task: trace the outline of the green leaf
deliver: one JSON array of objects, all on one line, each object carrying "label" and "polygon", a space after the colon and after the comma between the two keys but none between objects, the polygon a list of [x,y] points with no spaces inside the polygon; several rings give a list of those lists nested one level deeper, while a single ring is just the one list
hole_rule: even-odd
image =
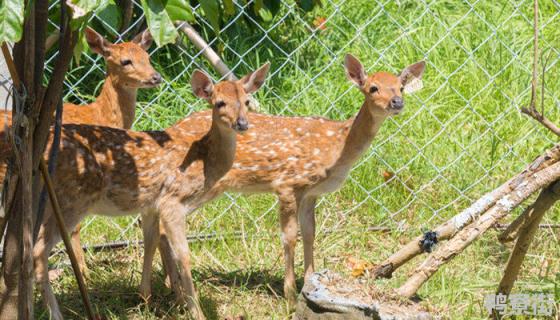
[{"label": "green leaf", "polygon": [[258,15],[260,11],[264,6],[263,0],[255,0],[254,3],[253,9],[255,14]]},{"label": "green leaf", "polygon": [[210,23],[214,29],[214,30],[217,34],[220,28],[220,6],[218,0],[204,0],[199,2],[204,12],[207,19]]},{"label": "green leaf", "polygon": [[162,0],[141,0],[142,6],[143,7],[149,29],[158,47],[162,46],[169,43],[174,43],[178,35],[178,33],[173,23],[166,10]]},{"label": "green leaf", "polygon": [[236,12],[233,0],[223,0],[224,9],[224,13],[228,16],[231,16],[235,15]]},{"label": "green leaf", "polygon": [[23,30],[24,10],[24,0],[3,0],[0,4],[0,43],[7,42],[17,42],[21,39]]},{"label": "green leaf", "polygon": [[268,8],[264,7],[260,9],[259,12],[258,12],[263,21],[268,22],[272,20],[273,16],[271,12]]},{"label": "green leaf", "polygon": [[315,4],[313,0],[299,0],[298,2],[300,7],[306,12],[308,12],[312,10]]},{"label": "green leaf", "polygon": [[168,0],[166,6],[165,4],[165,9],[169,16],[172,21],[183,21],[194,22],[195,20],[194,16],[192,12],[192,8],[187,0]]},{"label": "green leaf", "polygon": [[264,4],[267,9],[271,12],[272,16],[274,16],[279,12],[281,4],[281,1],[279,0],[264,0]]},{"label": "green leaf", "polygon": [[96,10],[96,14],[104,23],[101,24],[105,30],[109,32],[113,32],[120,29],[122,22],[122,16],[121,12],[119,8],[116,4],[114,0],[108,0],[106,6],[100,10]]},{"label": "green leaf", "polygon": [[78,19],[87,16],[91,12],[99,7],[106,6],[106,3],[101,3],[107,1],[95,0],[66,0],[66,5],[71,8],[72,14],[72,19]]},{"label": "green leaf", "polygon": [[75,46],[73,50],[73,54],[75,63],[79,66],[80,59],[82,54],[85,50],[85,48],[88,48],[87,42],[86,40],[83,32],[79,32],[81,33],[78,33],[78,38]]},{"label": "green leaf", "polygon": [[103,10],[108,4],[108,0],[66,0],[67,6],[71,9],[72,13],[72,19],[70,25],[72,30],[82,30],[86,25],[88,20],[95,10]]}]

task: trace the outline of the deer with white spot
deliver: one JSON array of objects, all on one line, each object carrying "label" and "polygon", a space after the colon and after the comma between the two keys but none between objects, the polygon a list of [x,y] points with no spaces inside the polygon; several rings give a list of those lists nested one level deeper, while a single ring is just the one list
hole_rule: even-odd
[{"label": "deer with white spot", "polygon": [[[94,102],[87,105],[76,105],[68,102],[63,105],[63,123],[87,124],[107,126],[127,129],[131,128],[135,115],[137,92],[139,88],[150,88],[158,86],[162,80],[160,74],[154,70],[150,62],[150,58],[146,50],[152,45],[152,36],[148,30],[139,34],[130,42],[114,44],[105,39],[91,28],[87,28],[84,33],[89,46],[92,51],[104,57],[107,65],[107,76],[100,93]],[[1,111],[0,116],[0,181],[4,180],[7,168],[6,162],[12,151],[6,136],[5,128],[12,123],[12,111]],[[83,251],[80,246],[79,233],[74,232],[72,237],[75,250],[82,272],[85,273],[86,267]],[[4,218],[4,208],[0,208],[0,220]],[[4,222],[0,221],[0,226]]]},{"label": "deer with white spot", "polygon": [[[294,266],[294,251],[297,238],[298,216],[304,245],[304,266],[306,280],[314,271],[313,250],[315,234],[315,217],[314,212],[317,196],[337,190],[342,185],[352,167],[366,151],[386,118],[402,111],[404,106],[402,95],[403,91],[409,91],[421,77],[425,68],[424,61],[413,64],[406,68],[398,76],[385,72],[380,72],[367,76],[361,63],[351,55],[345,57],[345,67],[347,76],[364,94],[365,100],[356,116],[346,121],[334,121],[317,117],[284,117],[250,113],[251,121],[251,132],[238,137],[236,158],[232,168],[205,196],[205,201],[209,201],[226,191],[247,193],[262,192],[273,192],[279,197],[281,237],[283,243],[286,273],[284,283],[284,295],[292,304],[295,300],[296,288]],[[163,233],[160,243],[160,250],[166,271],[173,284],[177,275],[172,263],[168,244]],[[202,131],[211,124],[206,119],[207,112],[191,115],[191,123]]]},{"label": "deer with white spot", "polygon": [[[145,244],[144,263],[140,288],[141,295],[148,300],[151,293],[151,262],[158,244],[161,217],[161,227],[170,243],[172,264],[179,267],[180,282],[174,286],[182,289],[177,292],[177,298],[180,303],[185,303],[194,316],[199,319],[205,318],[199,308],[191,275],[189,251],[185,233],[185,215],[200,204],[201,199],[232,166],[235,153],[237,132],[248,130],[247,107],[250,94],[256,91],[263,83],[269,68],[268,64],[236,81],[223,81],[216,84],[204,73],[198,70],[194,72],[191,81],[193,93],[212,104],[212,111],[206,115],[209,127],[202,130],[192,129],[192,119],[186,118],[164,131],[153,131],[139,132],[99,126],[75,125],[63,125],[61,147],[53,179],[56,194],[63,196],[59,198],[62,214],[67,228],[72,229],[88,214],[119,216],[141,213]],[[35,273],[44,300],[53,318],[63,319],[48,279],[48,255],[52,248],[61,239],[51,209],[48,205],[34,250]]]}]

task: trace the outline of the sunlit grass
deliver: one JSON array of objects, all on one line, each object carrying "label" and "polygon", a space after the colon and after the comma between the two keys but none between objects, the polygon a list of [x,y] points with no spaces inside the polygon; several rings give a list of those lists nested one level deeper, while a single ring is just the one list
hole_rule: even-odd
[{"label": "sunlit grass", "polygon": [[[362,96],[345,78],[341,62],[348,51],[360,58],[369,71],[386,70],[396,73],[411,63],[424,59],[428,62],[423,90],[406,98],[406,111],[400,116],[387,120],[370,149],[371,153],[360,161],[342,190],[324,197],[318,208],[317,266],[345,272],[346,257],[352,255],[378,262],[398,248],[399,244],[455,214],[481,195],[505,181],[554,142],[555,138],[519,112],[519,108],[528,103],[531,63],[532,15],[530,2],[510,3],[479,1],[471,6],[459,1],[431,1],[428,8],[419,1],[390,1],[381,9],[376,1],[350,0],[336,7],[329,3],[308,16],[291,14],[262,40],[263,32],[236,27],[223,31],[218,42],[227,44],[221,53],[239,76],[267,61],[272,63],[272,76],[256,95],[263,113],[297,115],[321,115],[334,119],[345,119],[355,114],[361,105]],[[235,205],[225,197],[205,206],[188,219],[188,234],[211,233],[231,235],[241,231],[247,237],[192,243],[195,278],[209,318],[219,319],[229,315],[243,314],[253,319],[286,319],[291,315],[281,294],[283,265],[274,197],[269,195],[243,197],[233,194]],[[494,291],[510,250],[496,243],[494,230],[434,276],[420,291],[420,295],[444,317],[452,319],[484,319],[483,296]],[[173,297],[163,286],[160,273],[156,278],[153,304],[144,305],[135,294],[140,275],[141,249],[88,255],[92,276],[90,284],[98,308],[110,318],[124,319],[186,318],[186,312],[172,306]],[[152,55],[154,65],[168,82],[160,88],[139,92],[139,117],[134,129],[163,129],[191,113],[208,107],[190,93],[189,76],[197,65],[179,49],[166,46]],[[516,291],[548,290],[560,270],[558,233],[543,230],[533,246]],[[141,240],[139,228],[128,225],[133,218],[105,219],[96,218],[84,229],[83,242],[92,244],[121,239]],[[541,34],[543,47],[552,46],[553,61],[558,58],[560,20],[554,16],[559,8],[552,3],[542,3],[541,14],[545,26]],[[559,96],[560,88],[559,63],[554,63],[547,74],[546,113],[550,119],[560,120]],[[55,289],[61,303],[76,311],[81,305],[68,270]],[[97,73],[76,87],[86,101],[101,78]],[[365,231],[369,226],[404,226],[407,232],[383,235]],[[327,29],[313,34],[310,30],[315,16],[327,17]],[[546,222],[559,223],[560,211],[556,207],[546,218]],[[402,282],[409,269],[405,268],[395,280],[381,285],[395,286]],[[71,73],[69,80],[79,79],[87,67]],[[384,181],[383,172],[395,173],[395,179]],[[298,269],[301,275],[301,249],[298,245]],[[185,40],[186,51],[194,55],[194,49]],[[198,57],[195,62],[208,68],[207,63]]]}]

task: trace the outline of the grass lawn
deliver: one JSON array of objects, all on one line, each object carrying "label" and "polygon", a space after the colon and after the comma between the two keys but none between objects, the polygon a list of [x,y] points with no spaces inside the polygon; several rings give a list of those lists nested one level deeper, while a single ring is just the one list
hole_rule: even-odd
[{"label": "grass lawn", "polygon": [[[220,51],[239,76],[267,61],[272,63],[270,79],[257,95],[263,113],[294,115],[321,115],[334,119],[345,119],[357,113],[363,98],[345,77],[342,66],[344,54],[348,51],[358,57],[370,71],[383,70],[398,72],[408,65],[424,58],[428,63],[422,90],[406,98],[405,113],[386,121],[370,150],[356,166],[342,189],[323,198],[317,207],[318,224],[316,246],[316,269],[330,268],[348,274],[347,258],[355,257],[378,263],[419,232],[433,227],[465,208],[475,199],[508,179],[555,142],[556,138],[519,112],[519,108],[528,103],[530,94],[532,27],[532,1],[475,1],[471,4],[460,1],[390,1],[383,3],[361,0],[334,0],[304,16],[287,7],[262,29],[240,24],[232,24],[211,44]],[[219,238],[191,244],[195,280],[208,319],[222,319],[228,316],[243,315],[251,319],[288,319],[291,311],[282,297],[283,262],[274,196],[266,195],[243,196],[231,194],[205,206],[188,219],[188,233],[219,234]],[[484,296],[494,292],[511,249],[496,242],[497,230],[491,230],[433,277],[419,292],[424,304],[446,319],[485,319]],[[95,305],[108,319],[188,319],[186,312],[173,304],[173,295],[165,288],[160,272],[154,279],[154,300],[147,305],[136,295],[141,269],[142,248],[131,247],[123,250],[87,254],[91,271],[89,285]],[[189,76],[197,65],[207,66],[186,40],[183,50],[173,46],[157,49],[152,56],[154,64],[168,82],[160,88],[139,93],[139,115],[135,129],[162,129],[195,110],[207,108],[190,93]],[[551,292],[560,300],[560,235],[557,230],[540,230],[514,289],[517,292]],[[540,9],[542,25],[541,44],[551,55],[545,91],[546,116],[557,123],[560,119],[560,3],[553,1],[542,1]],[[141,240],[140,229],[132,223],[135,218],[103,219],[89,219],[82,235],[84,243],[93,244],[123,239]],[[57,296],[68,318],[80,318],[81,305],[75,283],[64,257],[57,256],[51,259],[53,267],[64,266],[63,273],[54,284]],[[89,100],[98,93],[102,72],[87,73],[91,66],[86,61],[66,78],[76,86],[67,99],[72,101]],[[379,286],[396,287],[405,280],[410,265],[399,271],[391,281],[379,281]],[[545,223],[560,223],[560,210],[558,206],[545,217]],[[327,19],[325,30],[313,32],[313,21],[319,16]],[[384,226],[396,229],[388,233],[366,231],[372,226]],[[296,256],[298,271],[302,274],[302,251],[299,243]],[[37,312],[47,319],[45,311],[38,305]],[[394,178],[386,181],[385,176],[393,174]]]}]

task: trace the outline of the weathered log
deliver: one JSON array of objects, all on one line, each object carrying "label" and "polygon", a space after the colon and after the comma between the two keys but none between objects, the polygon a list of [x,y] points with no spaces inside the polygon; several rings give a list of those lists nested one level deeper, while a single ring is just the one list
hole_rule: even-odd
[{"label": "weathered log", "polygon": [[[525,170],[496,189],[488,193],[474,203],[469,207],[448,221],[434,229],[437,235],[438,241],[447,240],[451,238],[466,226],[473,222],[483,213],[495,205],[497,201],[512,191],[533,174],[542,170],[557,162],[560,158],[560,145],[556,145],[547,151],[532,162]],[[398,268],[419,254],[423,253],[420,243],[423,239],[423,235],[415,238],[383,262],[375,267],[372,273],[375,278],[391,278],[393,272]]]},{"label": "weathered log", "polygon": [[369,293],[369,289],[365,285],[359,284],[357,280],[342,279],[340,275],[327,271],[314,273],[304,286],[301,294],[300,294],[293,319],[298,320],[368,320],[376,319],[387,320],[425,320],[432,319],[432,316],[415,303],[408,300],[401,299],[392,292],[387,292],[387,296],[382,298],[373,298]]},{"label": "weathered log", "polygon": [[402,296],[409,297],[413,296],[424,282],[425,283],[440,267],[462,251],[482,234],[486,231],[500,219],[504,217],[533,193],[550,184],[560,178],[560,162],[557,162],[547,168],[533,174],[520,181],[513,190],[500,198],[492,208],[482,215],[474,222],[464,228],[451,239],[431,253],[425,261],[415,269],[410,278],[397,290]]}]

